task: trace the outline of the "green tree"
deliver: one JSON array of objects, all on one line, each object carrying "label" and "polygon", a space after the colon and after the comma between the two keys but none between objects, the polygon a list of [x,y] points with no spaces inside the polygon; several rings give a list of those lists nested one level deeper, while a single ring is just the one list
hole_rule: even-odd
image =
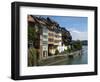
[{"label": "green tree", "polygon": [[78,41],[74,41],[72,45],[74,47],[71,49],[76,50],[81,50],[82,48],[82,44],[80,40],[76,40]]},{"label": "green tree", "polygon": [[38,41],[39,43],[40,33],[40,26],[38,25],[32,25],[34,26],[29,25],[28,28],[28,43],[32,42],[30,43],[32,43],[34,48],[39,48]]},{"label": "green tree", "polygon": [[37,38],[35,28],[30,26],[29,28],[28,26],[28,40],[31,41],[35,40],[36,36]]},{"label": "green tree", "polygon": [[56,48],[55,55],[58,55],[59,53],[59,52]]},{"label": "green tree", "polygon": [[28,66],[32,66],[37,65],[37,58],[36,49],[34,48],[29,48],[28,53]]},{"label": "green tree", "polygon": [[70,33],[70,31],[69,31],[64,28],[63,27],[61,31],[62,35],[62,43],[66,46],[70,45],[72,41],[72,37]]}]

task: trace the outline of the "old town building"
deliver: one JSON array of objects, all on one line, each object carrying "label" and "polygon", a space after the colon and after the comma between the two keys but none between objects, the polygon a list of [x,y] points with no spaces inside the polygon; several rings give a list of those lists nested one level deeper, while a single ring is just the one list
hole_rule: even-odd
[{"label": "old town building", "polygon": [[55,55],[57,51],[60,53],[64,51],[66,48],[67,50],[67,46],[70,45],[71,39],[72,39],[69,31],[68,31],[64,28],[60,27],[60,25],[56,22],[48,17],[46,18],[40,17],[38,16],[28,15],[28,28],[33,28],[34,32],[33,35],[34,35],[33,39],[30,39],[30,37],[28,37],[28,47],[31,48],[29,47],[34,47],[37,51],[38,58],[39,60],[47,58],[49,56]]}]

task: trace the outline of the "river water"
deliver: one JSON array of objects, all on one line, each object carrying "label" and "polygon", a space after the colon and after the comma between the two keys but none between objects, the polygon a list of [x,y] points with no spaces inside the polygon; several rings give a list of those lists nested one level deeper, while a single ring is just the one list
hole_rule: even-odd
[{"label": "river water", "polygon": [[58,63],[52,64],[55,65],[67,65],[80,64],[87,64],[88,62],[88,56],[87,52],[88,54],[88,50],[87,46],[83,46],[82,49],[82,54],[72,58],[68,58],[65,60]]}]

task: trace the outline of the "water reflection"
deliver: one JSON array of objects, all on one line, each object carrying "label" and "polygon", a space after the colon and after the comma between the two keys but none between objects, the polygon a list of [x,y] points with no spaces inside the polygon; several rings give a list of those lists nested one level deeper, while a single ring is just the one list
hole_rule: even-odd
[{"label": "water reflection", "polygon": [[61,62],[53,64],[56,65],[67,65],[80,64],[87,64],[88,62],[88,56],[87,52],[88,54],[88,50],[87,46],[83,46],[82,49],[82,54],[73,58],[68,58],[65,60]]}]

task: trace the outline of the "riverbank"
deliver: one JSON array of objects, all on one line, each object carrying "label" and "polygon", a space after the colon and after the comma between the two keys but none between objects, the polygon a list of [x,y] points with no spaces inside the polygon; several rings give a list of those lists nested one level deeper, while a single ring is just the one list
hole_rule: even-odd
[{"label": "riverbank", "polygon": [[77,51],[71,53],[63,54],[58,55],[50,56],[49,57],[38,61],[38,66],[47,66],[52,65],[57,63],[62,62],[66,60],[70,57],[72,58],[73,56],[75,59],[76,56],[81,55],[81,50]]}]

